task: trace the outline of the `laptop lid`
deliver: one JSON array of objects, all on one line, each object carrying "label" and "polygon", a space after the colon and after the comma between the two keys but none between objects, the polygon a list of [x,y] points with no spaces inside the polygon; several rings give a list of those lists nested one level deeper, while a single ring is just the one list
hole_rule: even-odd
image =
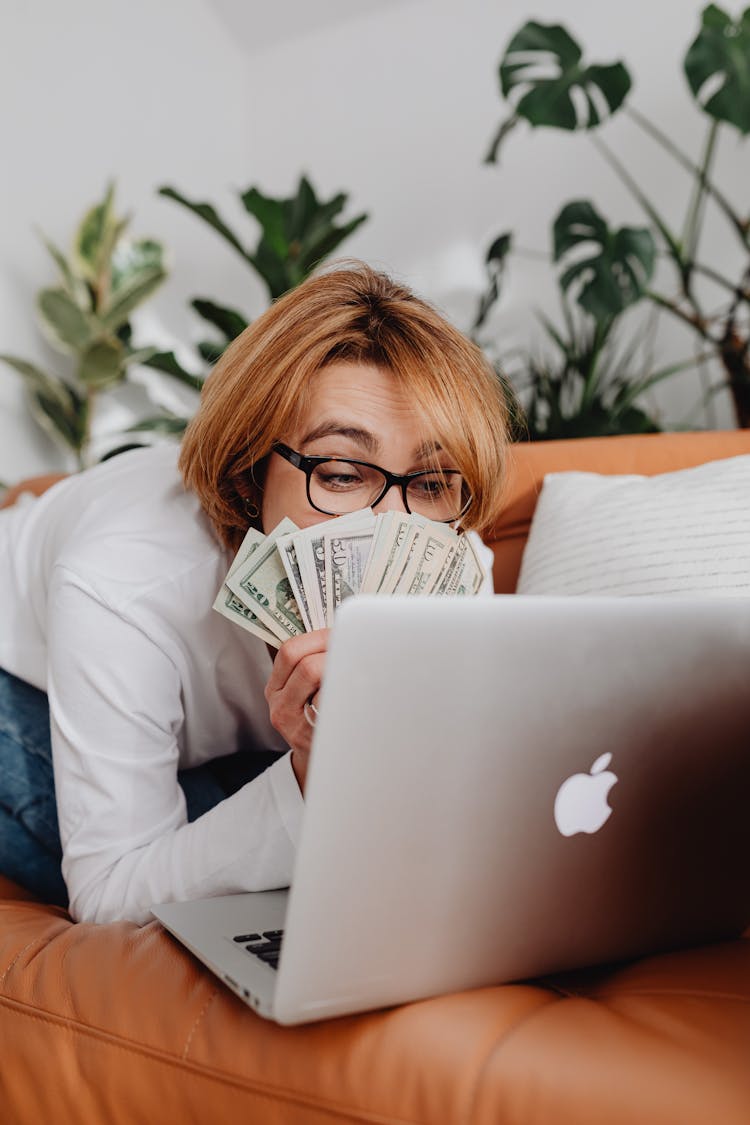
[{"label": "laptop lid", "polygon": [[344,603],[333,632],[306,790],[306,814],[288,908],[273,1014],[281,1022],[291,1023],[388,1005],[448,991],[518,979],[737,934],[750,920],[746,859],[750,842],[750,690],[750,600],[694,597],[568,598],[511,595],[477,599],[423,599],[359,597]]}]

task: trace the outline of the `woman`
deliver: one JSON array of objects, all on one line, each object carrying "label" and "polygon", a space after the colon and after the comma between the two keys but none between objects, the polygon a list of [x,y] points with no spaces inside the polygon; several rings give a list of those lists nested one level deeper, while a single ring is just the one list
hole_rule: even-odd
[{"label": "woman", "polygon": [[[312,735],[309,715],[323,676],[328,633],[322,629],[285,642],[274,661],[267,646],[210,609],[248,525],[268,532],[286,515],[302,528],[332,517],[310,504],[305,472],[274,448],[280,444],[302,455],[350,458],[403,475],[435,467],[461,471],[466,508],[461,527],[486,533],[497,511],[507,442],[505,401],[496,377],[478,349],[413,293],[359,262],[316,275],[279,300],[231,345],[210,376],[179,453],[170,445],[128,452],[58,484],[38,499],[0,514],[0,870],[48,900],[68,905],[74,919],[102,922],[125,918],[145,923],[152,903],[285,886],[291,878]],[[371,500],[376,511],[403,509],[412,491],[409,480],[392,485],[369,469],[385,486]]]}]

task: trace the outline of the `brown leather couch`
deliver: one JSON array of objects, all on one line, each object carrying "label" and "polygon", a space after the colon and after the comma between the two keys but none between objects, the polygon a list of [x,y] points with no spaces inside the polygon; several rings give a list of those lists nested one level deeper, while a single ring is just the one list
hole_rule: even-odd
[{"label": "brown leather couch", "polygon": [[[74,925],[64,911],[33,900],[18,887],[0,879],[0,1120],[6,1125],[101,1125],[209,1122],[251,1125],[332,1125],[337,1122],[448,1125],[744,1125],[750,1124],[750,940],[744,939],[566,975],[550,981],[483,988],[370,1014],[288,1029],[257,1017],[154,923],[140,929],[131,924]],[[512,592],[540,481],[545,472],[572,468],[611,473],[657,473],[750,451],[749,431],[592,439],[516,447],[506,506],[497,523],[495,580],[498,591]]]}]

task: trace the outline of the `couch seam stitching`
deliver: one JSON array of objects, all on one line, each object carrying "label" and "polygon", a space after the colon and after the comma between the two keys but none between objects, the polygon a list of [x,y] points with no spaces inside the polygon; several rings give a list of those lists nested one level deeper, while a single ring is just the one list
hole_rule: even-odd
[{"label": "couch seam stitching", "polygon": [[0,978],[0,985],[4,984],[7,977],[16,963],[23,954],[33,946],[39,943],[45,939],[47,935],[42,936],[38,936],[32,940],[18,952],[8,965]]},{"label": "couch seam stitching", "polygon": [[201,1009],[194,1022],[187,1037],[183,1050],[180,1057],[184,1060],[188,1059],[190,1045],[192,1041],[195,1032],[205,1013],[219,991],[215,988],[211,993]]},{"label": "couch seam stitching", "polygon": [[60,1016],[35,1009],[24,1002],[0,996],[0,1007],[10,1008],[31,1019],[60,1027],[72,1034],[85,1037],[125,1053],[144,1056],[151,1061],[179,1069],[186,1068],[197,1076],[222,1085],[228,1085],[248,1093],[273,1100],[310,1107],[338,1118],[344,1117],[351,1122],[361,1121],[376,1125],[421,1125],[413,1118],[376,1115],[367,1111],[342,1105],[329,1104],[301,1093],[290,1091],[280,1086],[264,1086],[252,1081],[243,1081],[240,1077],[214,1070],[207,1065],[198,1063],[190,1059],[183,1060],[178,1055],[119,1037],[112,1033],[86,1025],[69,1017]]}]

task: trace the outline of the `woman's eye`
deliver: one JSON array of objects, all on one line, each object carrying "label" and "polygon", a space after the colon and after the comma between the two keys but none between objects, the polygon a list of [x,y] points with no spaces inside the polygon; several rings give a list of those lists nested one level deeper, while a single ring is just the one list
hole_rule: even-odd
[{"label": "woman's eye", "polygon": [[355,488],[360,487],[363,483],[361,477],[357,474],[349,472],[339,471],[335,472],[318,470],[316,475],[319,482],[323,487],[338,490]]},{"label": "woman's eye", "polygon": [[435,477],[433,478],[420,478],[410,484],[409,489],[416,495],[433,498],[443,496],[447,494],[451,491],[451,486],[445,478]]}]

